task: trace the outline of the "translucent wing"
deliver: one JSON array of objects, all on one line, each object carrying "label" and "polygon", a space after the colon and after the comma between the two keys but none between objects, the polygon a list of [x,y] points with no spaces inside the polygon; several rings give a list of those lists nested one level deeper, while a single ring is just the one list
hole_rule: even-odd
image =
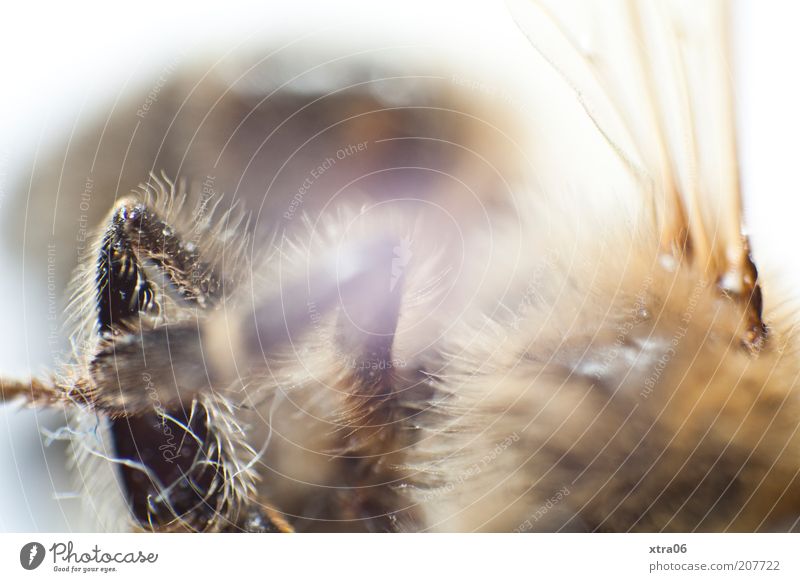
[{"label": "translucent wing", "polygon": [[743,234],[730,67],[728,59],[728,4],[722,0],[708,2],[613,0],[601,3],[578,0],[551,2],[544,0],[508,0],[513,17],[536,51],[559,73],[607,143],[639,183],[659,233],[664,257],[693,266],[702,277],[717,282],[721,290],[747,304],[747,312],[752,321],[750,343],[757,343],[763,332],[760,320],[760,298],[755,269],[750,260],[747,241]]}]

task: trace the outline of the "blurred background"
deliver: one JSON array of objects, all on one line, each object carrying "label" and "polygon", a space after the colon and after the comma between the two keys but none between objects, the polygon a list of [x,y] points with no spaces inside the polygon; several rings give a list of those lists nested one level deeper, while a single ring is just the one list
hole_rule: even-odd
[{"label": "blurred background", "polygon": [[[622,180],[596,178],[613,160],[558,77],[538,59],[500,2],[455,0],[390,2],[302,1],[284,2],[227,2],[201,8],[192,2],[139,2],[120,9],[103,2],[21,3],[4,9],[0,56],[0,254],[0,374],[22,378],[52,369],[68,343],[62,330],[67,281],[76,263],[86,255],[85,237],[107,211],[115,195],[133,189],[151,170],[189,177],[196,186],[244,203],[265,229],[293,228],[295,209],[321,213],[328,197],[311,195],[291,206],[299,189],[336,194],[356,202],[402,197],[406,192],[429,197],[444,209],[463,205],[460,188],[470,192],[477,210],[509,202],[506,193],[534,185],[543,192],[593,192],[587,203],[609,212],[605,193],[630,187]],[[800,230],[796,225],[800,188],[793,173],[800,134],[800,85],[796,71],[800,5],[777,0],[733,2],[733,39],[740,154],[747,222],[757,263],[763,271],[776,272],[791,289],[800,283]],[[66,473],[64,443],[47,438],[65,422],[57,413],[0,407],[0,531],[83,531],[97,528],[94,517],[82,511],[73,480]],[[364,140],[368,141],[364,155],[346,155],[333,169],[303,185],[320,161]],[[575,120],[576,131],[547,132],[547,118]]]}]

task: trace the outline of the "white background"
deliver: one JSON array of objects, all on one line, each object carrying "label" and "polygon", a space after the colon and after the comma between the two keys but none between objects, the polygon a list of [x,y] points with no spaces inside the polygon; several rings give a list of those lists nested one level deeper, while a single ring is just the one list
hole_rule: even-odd
[{"label": "white background", "polygon": [[[289,536],[158,534],[144,536],[133,534],[77,535],[0,535],[0,573],[17,574],[13,578],[101,580],[192,579],[199,573],[203,580],[246,580],[256,575],[268,579],[345,581],[372,580],[390,581],[467,580],[613,580],[617,581],[668,580],[797,580],[800,571],[796,558],[796,539],[795,535],[727,534],[547,534],[517,535],[401,534],[389,536],[349,534],[336,535],[312,534]],[[97,545],[102,552],[159,553],[155,564],[123,564],[115,574],[76,574],[54,573],[51,554],[35,572],[24,572],[19,565],[19,552],[24,543],[36,540],[48,549],[55,543],[73,541],[75,554],[91,550]],[[780,570],[719,572],[677,571],[649,573],[651,562],[716,565],[738,561],[780,560]],[[686,554],[650,553],[650,546],[670,546],[686,544]]]}]

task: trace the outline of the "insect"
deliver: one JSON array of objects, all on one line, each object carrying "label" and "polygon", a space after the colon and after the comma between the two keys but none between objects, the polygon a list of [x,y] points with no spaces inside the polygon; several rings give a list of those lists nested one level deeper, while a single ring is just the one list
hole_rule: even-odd
[{"label": "insect", "polygon": [[516,179],[511,192],[477,198],[488,219],[477,219],[462,194],[393,195],[361,206],[330,204],[293,234],[258,240],[237,212],[215,213],[210,202],[165,177],[152,177],[134,194],[117,200],[98,230],[89,265],[76,280],[74,357],[50,379],[3,381],[3,399],[23,397],[33,406],[62,406],[73,415],[66,431],[87,500],[112,528],[164,531],[795,531],[800,519],[796,361],[790,318],[770,317],[742,223],[732,104],[724,59],[724,3],[705,2],[697,19],[708,27],[697,32],[680,7],[634,2],[615,3],[608,16],[589,18],[596,34],[586,49],[559,11],[543,2],[509,2],[515,23],[604,149],[604,156],[634,192],[629,211],[586,222],[572,197],[552,197]]}]

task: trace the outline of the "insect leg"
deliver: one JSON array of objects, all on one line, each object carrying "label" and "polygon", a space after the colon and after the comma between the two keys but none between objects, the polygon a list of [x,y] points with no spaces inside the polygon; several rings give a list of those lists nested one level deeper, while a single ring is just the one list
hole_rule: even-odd
[{"label": "insect leg", "polygon": [[223,289],[222,280],[215,267],[201,255],[198,245],[184,239],[178,229],[163,218],[156,207],[131,196],[121,200],[115,205],[101,239],[96,270],[97,327],[102,340],[90,363],[90,372],[96,404],[114,416],[136,414],[152,409],[153,395],[166,407],[182,401],[188,404],[195,394],[209,388],[208,372],[205,368],[198,321],[170,324],[162,321],[148,325],[146,315],[156,314],[160,309],[156,284],[148,277],[147,264],[151,265],[165,276],[166,283],[185,304],[205,310],[213,306]]},{"label": "insect leg", "polygon": [[221,278],[195,245],[184,239],[175,227],[167,222],[155,207],[133,197],[117,202],[102,237],[97,261],[96,284],[98,330],[102,339],[89,365],[96,405],[110,415],[110,432],[120,465],[121,479],[133,518],[146,530],[215,530],[238,521],[237,515],[246,499],[252,476],[229,469],[247,448],[245,441],[230,444],[241,431],[225,402],[202,394],[210,387],[203,361],[198,320],[174,324],[147,318],[159,311],[157,287],[148,276],[148,265],[164,275],[166,282],[183,303],[205,310],[214,305],[222,289]]},{"label": "insect leg", "polygon": [[144,272],[143,264],[145,260],[152,262],[164,273],[184,302],[203,308],[210,307],[222,291],[222,279],[211,264],[203,259],[196,245],[184,240],[173,226],[164,221],[155,209],[135,198],[127,198],[118,202],[111,216],[109,225],[102,238],[96,276],[98,307],[98,321],[101,335],[106,335],[118,326],[125,327],[142,311],[155,308],[155,288]]},{"label": "insect leg", "polygon": [[0,402],[9,402],[18,399],[23,399],[29,406],[50,406],[59,404],[63,404],[67,402],[67,394],[58,387],[39,379],[33,379],[26,381],[0,379]]}]

